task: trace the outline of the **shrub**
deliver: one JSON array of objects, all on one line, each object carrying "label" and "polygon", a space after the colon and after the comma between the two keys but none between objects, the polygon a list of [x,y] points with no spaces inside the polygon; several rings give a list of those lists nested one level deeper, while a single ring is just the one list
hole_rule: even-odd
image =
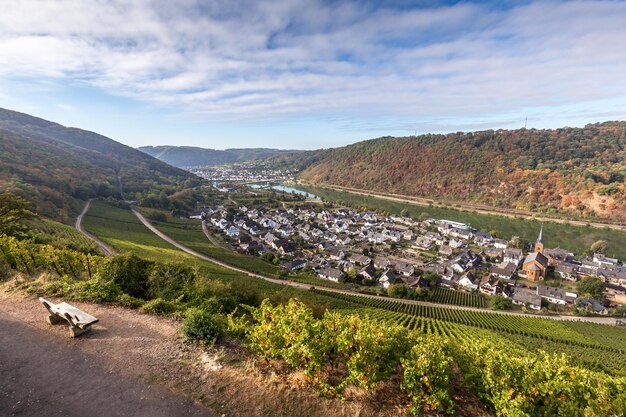
[{"label": "shrub", "polygon": [[506,310],[511,309],[513,305],[511,300],[501,295],[497,295],[492,298],[491,305],[492,309],[499,310]]},{"label": "shrub", "polygon": [[142,307],[145,303],[143,300],[133,297],[127,294],[123,293],[123,294],[119,295],[115,301],[116,303],[117,304],[123,307],[130,308],[138,308]]},{"label": "shrub", "polygon": [[195,269],[182,263],[174,262],[156,263],[150,268],[147,280],[147,294],[149,298],[161,298],[171,300],[180,296],[184,289],[188,287],[196,278],[196,273]]},{"label": "shrub", "polygon": [[158,315],[162,316],[166,316],[171,315],[176,312],[179,308],[177,304],[173,302],[161,299],[160,297],[155,299],[147,302],[141,307],[141,311],[145,313]]},{"label": "shrub", "polygon": [[224,321],[218,316],[216,315],[198,308],[187,309],[185,313],[185,317],[182,328],[184,334],[190,338],[203,341],[207,343],[213,343],[219,340],[224,335],[225,325]]},{"label": "shrub", "polygon": [[96,278],[86,281],[77,283],[74,288],[76,299],[82,301],[111,303],[117,300],[117,299],[122,293],[121,289],[112,281],[106,280],[102,280],[98,278]]},{"label": "shrub", "polygon": [[152,211],[146,215],[147,218],[154,221],[163,222],[167,222],[167,216],[165,213],[157,211]]},{"label": "shrub", "polygon": [[148,280],[149,271],[152,266],[152,262],[140,258],[134,254],[124,254],[105,259],[98,267],[97,274],[100,280],[112,281],[125,293],[138,298],[145,298]]}]

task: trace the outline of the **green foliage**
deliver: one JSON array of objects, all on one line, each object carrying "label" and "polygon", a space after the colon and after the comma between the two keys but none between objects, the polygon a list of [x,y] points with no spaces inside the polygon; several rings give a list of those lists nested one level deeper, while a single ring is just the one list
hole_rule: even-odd
[{"label": "green foliage", "polygon": [[133,309],[142,307],[146,302],[142,300],[123,293],[119,295],[115,301],[117,305],[128,308],[133,308]]},{"label": "green foliage", "polygon": [[431,336],[429,337],[419,337],[407,357],[401,360],[404,373],[404,377],[401,387],[409,396],[413,403],[411,410],[412,415],[420,415],[424,412],[443,412],[452,413],[454,408],[450,390],[450,378],[452,358],[449,352],[449,343],[444,339]]},{"label": "green foliage", "polygon": [[167,222],[168,219],[166,214],[160,211],[151,211],[145,216],[149,219],[154,221],[163,222]]},{"label": "green foliage", "polygon": [[615,378],[571,365],[564,355],[551,355],[541,352],[536,355],[512,350],[505,344],[483,338],[470,338],[457,345],[453,355],[465,375],[466,380],[483,401],[490,405],[497,416],[613,416],[623,416],[626,405],[626,378]]},{"label": "green foliage", "polygon": [[141,307],[141,311],[145,313],[159,315],[164,316],[168,316],[173,314],[178,311],[180,307],[177,303],[170,301],[164,300],[160,298],[156,298],[147,302]]},{"label": "green foliage", "polygon": [[599,253],[603,254],[606,253],[609,247],[608,242],[605,240],[599,240],[595,242],[590,246],[590,251],[593,253]]},{"label": "green foliage", "polygon": [[102,280],[109,280],[113,282],[124,292],[134,297],[141,298],[146,298],[148,286],[148,276],[152,267],[153,263],[143,259],[132,253],[119,255],[107,258],[99,265],[97,273],[98,277]]},{"label": "green foliage", "polygon": [[[250,347],[266,359],[280,358],[293,367],[303,370],[306,375],[319,383],[326,393],[340,392],[348,385],[352,384],[370,389],[378,382],[392,374],[409,348],[408,332],[400,326],[381,326],[378,321],[353,315],[346,316],[336,313],[326,312],[321,319],[316,319],[311,309],[300,302],[292,299],[285,305],[272,306],[269,300],[264,300],[259,308],[250,308],[252,324],[243,328]],[[242,321],[230,318],[231,331],[242,333]],[[327,377],[330,371],[337,373],[332,381]]]},{"label": "green foliage", "polygon": [[5,192],[0,194],[0,232],[9,235],[16,235],[21,236],[25,234],[29,227],[24,222],[37,216],[30,211],[30,204],[26,200],[19,196],[14,195],[10,193]]},{"label": "green foliage", "polygon": [[186,310],[182,328],[184,334],[190,338],[203,341],[207,343],[213,343],[219,340],[225,334],[225,322],[219,316],[201,309],[195,308]]},{"label": "green foliage", "polygon": [[513,305],[511,300],[501,295],[497,295],[491,298],[491,305],[492,309],[497,310],[507,310],[511,309]]},{"label": "green foliage", "polygon": [[168,300],[178,298],[183,290],[193,283],[197,275],[196,270],[192,267],[186,264],[178,262],[168,262],[166,263],[154,263],[149,269],[147,281],[147,294],[149,298],[162,298]]},{"label": "green foliage", "polygon": [[578,295],[595,299],[601,301],[604,299],[604,285],[599,277],[586,277],[577,282],[577,287]]},{"label": "green foliage", "polygon": [[111,280],[103,280],[99,278],[94,278],[87,281],[79,282],[75,284],[74,291],[74,297],[81,301],[95,302],[112,303],[118,300],[123,294],[122,290]]}]

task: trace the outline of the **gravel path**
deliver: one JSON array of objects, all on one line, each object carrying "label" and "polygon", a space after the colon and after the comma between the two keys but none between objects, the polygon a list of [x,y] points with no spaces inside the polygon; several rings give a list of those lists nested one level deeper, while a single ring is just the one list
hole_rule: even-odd
[{"label": "gravel path", "polygon": [[[0,301],[0,376],[0,416],[63,416],[74,417],[97,416],[101,417],[124,416],[164,417],[189,416],[211,417],[216,414],[180,395],[176,395],[160,385],[150,384],[140,380],[134,375],[124,375],[104,361],[110,345],[105,339],[113,335],[100,325],[79,339],[68,339],[67,326],[61,325],[52,327],[44,323],[45,310],[33,299],[27,308],[39,308],[41,313],[29,317],[39,319],[37,323],[51,327],[46,332],[36,324],[14,317],[21,309],[13,302],[9,305],[5,299]],[[130,368],[134,354],[128,353],[127,358]],[[126,350],[136,347],[134,343],[126,343]],[[110,314],[104,314],[105,321],[110,318]],[[103,346],[97,346],[100,340]],[[93,352],[94,348],[101,352]]]}]

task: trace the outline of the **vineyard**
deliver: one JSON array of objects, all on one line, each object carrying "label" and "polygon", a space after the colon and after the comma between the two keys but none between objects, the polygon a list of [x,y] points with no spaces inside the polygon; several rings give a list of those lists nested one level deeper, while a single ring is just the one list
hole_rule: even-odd
[{"label": "vineyard", "polygon": [[435,288],[429,300],[436,303],[444,304],[459,305],[459,306],[483,308],[485,307],[485,298],[479,294],[472,294],[464,292],[441,288]]},{"label": "vineyard", "polygon": [[[408,324],[411,316],[464,325],[503,333],[530,337],[559,342],[564,344],[595,348],[622,354],[626,349],[626,344],[614,342],[615,338],[610,337],[602,338],[594,338],[587,336],[586,332],[580,332],[562,322],[544,318],[523,317],[521,316],[469,310],[464,310],[452,307],[441,307],[404,303],[390,299],[369,297],[356,295],[333,293],[315,288],[313,291],[363,306],[383,310],[387,313],[397,313],[396,319],[402,318],[402,324]],[[626,330],[613,328],[623,339]],[[413,328],[417,324],[409,324],[409,327]],[[393,318],[388,316],[387,320]]]}]

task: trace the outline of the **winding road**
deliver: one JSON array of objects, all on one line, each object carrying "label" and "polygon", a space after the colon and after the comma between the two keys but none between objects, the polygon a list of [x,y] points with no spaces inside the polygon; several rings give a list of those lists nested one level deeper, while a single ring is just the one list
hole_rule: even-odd
[{"label": "winding road", "polygon": [[99,239],[95,236],[85,230],[82,224],[83,219],[85,215],[88,211],[91,206],[93,199],[89,199],[86,203],[82,211],[77,218],[75,224],[75,229],[97,244],[106,256],[111,256],[117,253],[115,250]]},{"label": "winding road", "polygon": [[[251,272],[241,268],[233,266],[202,254],[181,244],[157,229],[137,210],[131,209],[140,222],[155,234],[165,241],[179,249],[193,256],[231,270],[245,274],[251,277],[262,279],[276,284],[289,286],[301,289],[308,290],[313,286],[310,284],[305,284],[284,280],[272,278]],[[581,321],[615,325],[616,318],[592,317],[562,316],[533,316],[529,314],[505,311],[500,311],[488,310],[479,308],[440,304],[436,303],[412,300],[398,299],[391,299],[400,303],[452,309],[485,312],[496,314],[543,318],[555,320],[560,320]],[[332,288],[320,287],[325,291],[350,295],[356,295],[369,298],[380,299],[379,295],[359,294],[349,291]]]}]

